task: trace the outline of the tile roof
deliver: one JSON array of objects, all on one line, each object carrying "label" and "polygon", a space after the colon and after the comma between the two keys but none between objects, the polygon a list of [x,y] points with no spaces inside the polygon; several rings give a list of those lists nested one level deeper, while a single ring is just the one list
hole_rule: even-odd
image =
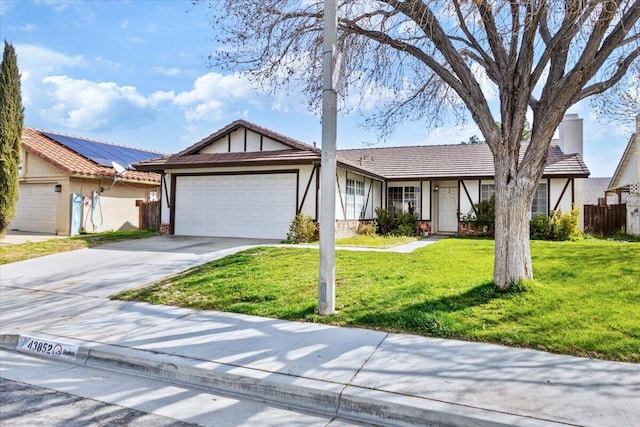
[{"label": "tile roof", "polygon": [[[595,177],[584,180],[583,187],[583,204],[588,205],[598,205],[598,199],[605,197],[605,192],[608,188],[611,178],[607,177]],[[615,203],[617,197],[613,193],[606,196],[609,203]]]},{"label": "tile roof", "polygon": [[[41,158],[66,173],[74,176],[91,177],[112,177],[116,174],[114,168],[102,166],[55,141],[44,135],[41,131],[26,127],[23,130],[22,145],[25,150]],[[145,172],[132,170],[128,170],[125,175],[121,179],[125,181],[159,184],[160,180],[160,175],[152,172]]]},{"label": "tile roof", "polygon": [[[237,120],[179,153],[155,160],[141,162],[136,164],[137,170],[158,171],[165,169],[190,167],[196,168],[230,166],[290,164],[319,161],[321,150],[243,120]],[[487,144],[456,144],[355,149],[337,150],[337,162],[341,166],[378,179],[455,179],[466,177],[493,177],[494,171],[493,156]],[[288,145],[291,149],[274,151],[201,154],[199,150],[240,127],[244,127]],[[549,154],[544,172],[544,176],[587,177],[590,172],[578,154],[563,154],[558,144],[552,144],[549,150]],[[523,145],[521,153],[523,155],[527,145]]]},{"label": "tile roof", "polygon": [[[492,154],[487,144],[458,144],[454,145],[432,145],[338,150],[337,155],[389,179],[403,179],[434,178],[439,179],[469,177],[492,177],[494,173],[494,164]],[[551,144],[544,173],[545,176],[567,176],[586,177],[589,173],[588,169],[578,154],[563,154],[558,145]],[[526,144],[521,151],[521,155],[525,154]]]},{"label": "tile roof", "polygon": [[215,166],[213,167],[248,165],[255,164],[271,164],[310,163],[320,161],[320,154],[315,151],[308,151],[289,149],[291,150],[264,151],[256,152],[241,152],[197,154],[176,154],[157,159],[140,162],[135,165],[137,170],[162,170],[163,168],[182,167],[204,167]]}]

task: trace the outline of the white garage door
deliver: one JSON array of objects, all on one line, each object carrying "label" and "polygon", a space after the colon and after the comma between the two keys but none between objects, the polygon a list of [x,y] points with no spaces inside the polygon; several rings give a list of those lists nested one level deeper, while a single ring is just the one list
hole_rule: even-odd
[{"label": "white garage door", "polygon": [[289,226],[296,213],[296,173],[272,174],[185,176],[176,178],[175,220],[174,231],[176,235],[187,235],[284,239],[288,232]]},{"label": "white garage door", "polygon": [[16,214],[10,225],[9,229],[33,232],[52,233],[56,233],[57,204],[58,198],[61,194],[54,191],[55,183],[49,184],[20,184],[19,191],[19,198],[16,205]]}]

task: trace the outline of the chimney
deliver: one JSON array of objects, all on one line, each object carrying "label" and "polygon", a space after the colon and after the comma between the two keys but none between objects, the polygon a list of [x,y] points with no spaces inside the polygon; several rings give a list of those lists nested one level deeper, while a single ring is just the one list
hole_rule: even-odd
[{"label": "chimney", "polygon": [[576,153],[583,157],[583,119],[579,118],[579,114],[565,114],[564,118],[559,127],[559,145],[564,154],[574,154]]}]

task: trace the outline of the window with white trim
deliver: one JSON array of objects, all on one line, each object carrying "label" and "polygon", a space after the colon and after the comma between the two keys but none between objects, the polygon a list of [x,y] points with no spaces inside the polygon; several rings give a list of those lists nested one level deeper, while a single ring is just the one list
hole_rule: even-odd
[{"label": "window with white trim", "polygon": [[542,214],[546,216],[549,215],[548,198],[548,188],[547,183],[540,183],[537,188],[533,199],[531,211],[531,216],[532,218],[537,215]]},{"label": "window with white trim", "polygon": [[406,186],[402,187],[388,187],[388,212],[395,216],[404,213],[411,213],[420,218],[419,204],[420,200],[420,187],[416,186]]},{"label": "window with white trim", "polygon": [[346,211],[347,219],[364,219],[364,182],[351,179],[347,179],[346,192]]},{"label": "window with white trim", "polygon": [[480,201],[489,201],[495,193],[495,188],[494,184],[481,184],[481,196]]}]

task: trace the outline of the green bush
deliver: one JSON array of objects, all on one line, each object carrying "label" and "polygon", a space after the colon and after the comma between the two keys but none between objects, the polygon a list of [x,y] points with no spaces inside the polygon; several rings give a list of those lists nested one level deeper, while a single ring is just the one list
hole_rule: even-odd
[{"label": "green bush", "polygon": [[550,221],[554,240],[562,241],[569,240],[575,240],[581,238],[581,232],[578,227],[580,213],[580,209],[573,209],[566,213],[562,213],[560,210],[552,212],[552,216]]},{"label": "green bush", "polygon": [[403,225],[399,225],[393,230],[392,230],[391,234],[395,236],[415,236],[415,226],[411,226],[404,224]]},{"label": "green bush", "polygon": [[316,225],[311,216],[300,213],[295,216],[295,217],[290,226],[288,235],[287,236],[287,241],[295,243],[306,243],[314,241],[316,229]]},{"label": "green bush", "polygon": [[395,227],[396,226],[396,222],[393,216],[385,209],[380,208],[376,208],[376,219],[375,219],[377,226],[378,234],[385,235],[390,234]]},{"label": "green bush", "polygon": [[459,220],[463,223],[468,223],[472,234],[468,235],[481,236],[494,236],[495,232],[495,196],[492,196],[489,200],[485,200],[473,205],[472,209],[469,213],[460,216]]},{"label": "green bush", "polygon": [[536,240],[545,240],[550,238],[551,232],[551,225],[550,218],[546,215],[542,214],[538,214],[531,219],[530,226],[530,238]]},{"label": "green bush", "polygon": [[375,219],[374,221],[368,222],[364,222],[359,224],[357,232],[358,235],[364,235],[371,236],[376,234],[376,229],[377,225]]},{"label": "green bush", "polygon": [[396,223],[396,227],[393,229],[391,234],[399,236],[415,236],[416,232],[416,223],[417,219],[415,215],[411,213],[404,213],[397,216]]}]

